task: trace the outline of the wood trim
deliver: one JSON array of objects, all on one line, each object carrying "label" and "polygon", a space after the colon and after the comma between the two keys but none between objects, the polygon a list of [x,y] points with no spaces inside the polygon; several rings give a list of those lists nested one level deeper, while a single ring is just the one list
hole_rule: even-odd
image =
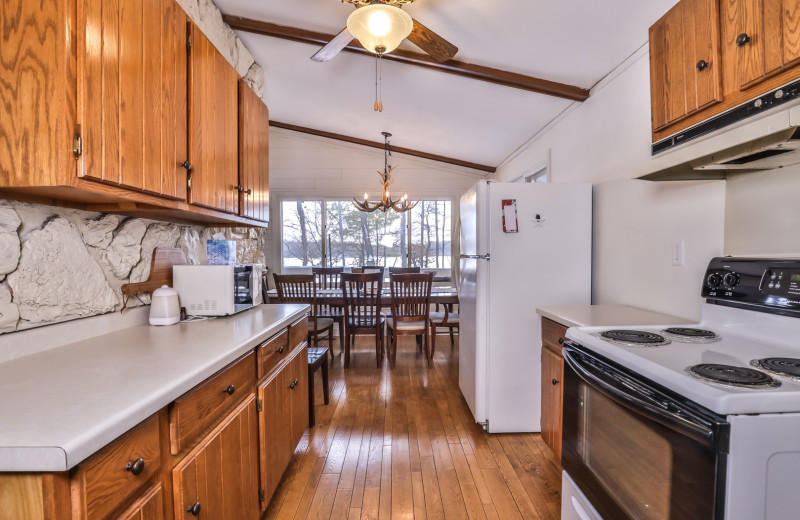
[{"label": "wood trim", "polygon": [[[286,123],[270,120],[270,127],[274,127],[327,138],[379,149],[384,149],[385,143],[358,138]],[[496,167],[465,161],[407,148],[392,146],[392,151],[398,153],[418,157],[435,161],[492,173],[496,172]]]},{"label": "wood trim", "polygon": [[[589,90],[579,87],[483,66],[452,60],[441,63],[426,54],[397,49],[385,55],[382,59],[431,69],[509,87],[580,102],[585,101],[589,96]],[[315,45],[325,45],[336,36],[257,20],[228,15],[224,15],[223,20],[233,29]],[[371,52],[356,44],[346,45],[343,50],[364,55],[374,56]]]}]

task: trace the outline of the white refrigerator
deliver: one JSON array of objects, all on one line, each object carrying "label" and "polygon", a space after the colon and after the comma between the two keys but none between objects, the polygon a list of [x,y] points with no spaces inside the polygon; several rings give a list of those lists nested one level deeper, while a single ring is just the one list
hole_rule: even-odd
[{"label": "white refrigerator", "polygon": [[460,204],[459,341],[459,386],[476,420],[492,433],[541,431],[541,320],[535,311],[539,306],[588,305],[591,299],[592,190],[591,184],[543,183],[500,183],[481,181],[470,188],[461,198]]}]

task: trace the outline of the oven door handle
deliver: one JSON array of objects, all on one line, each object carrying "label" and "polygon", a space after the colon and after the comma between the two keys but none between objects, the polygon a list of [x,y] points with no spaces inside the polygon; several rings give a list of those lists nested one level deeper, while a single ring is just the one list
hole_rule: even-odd
[{"label": "oven door handle", "polygon": [[715,445],[715,433],[710,424],[697,417],[695,413],[685,410],[680,414],[662,408],[646,401],[632,387],[610,377],[601,371],[581,363],[572,353],[572,349],[565,347],[562,352],[565,361],[585,383],[619,404],[664,426],[682,434],[713,450]]}]

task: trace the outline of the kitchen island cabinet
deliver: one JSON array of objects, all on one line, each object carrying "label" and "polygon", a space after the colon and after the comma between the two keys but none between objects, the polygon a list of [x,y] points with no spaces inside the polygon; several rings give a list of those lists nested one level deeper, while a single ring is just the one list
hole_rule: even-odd
[{"label": "kitchen island cabinet", "polygon": [[[269,502],[259,472],[262,450],[260,424],[265,416],[275,419],[288,433],[281,450],[282,467],[275,466],[272,476],[279,480],[307,424],[306,305],[261,305],[233,316],[166,327],[137,326],[0,363],[0,412],[5,426],[0,432],[0,519],[8,510],[13,518],[64,520],[124,518],[151,520],[193,517],[194,510],[203,518],[258,519],[260,502]],[[266,345],[292,353],[271,366],[271,374],[291,385],[299,397],[285,400],[285,414],[271,402],[257,403],[256,382],[259,371],[256,349]],[[295,420],[295,399],[299,404],[304,423]],[[42,428],[42,417],[59,428]]]}]

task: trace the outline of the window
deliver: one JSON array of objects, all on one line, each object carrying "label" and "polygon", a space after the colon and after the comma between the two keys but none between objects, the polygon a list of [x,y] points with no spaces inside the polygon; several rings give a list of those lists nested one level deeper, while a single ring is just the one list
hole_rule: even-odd
[{"label": "window", "polygon": [[281,205],[283,269],[322,266],[356,267],[366,265],[379,265],[389,267],[419,266],[424,269],[451,269],[451,255],[452,202],[448,200],[421,200],[413,210],[402,213],[391,211],[366,213],[358,211],[349,200],[282,200]]}]

